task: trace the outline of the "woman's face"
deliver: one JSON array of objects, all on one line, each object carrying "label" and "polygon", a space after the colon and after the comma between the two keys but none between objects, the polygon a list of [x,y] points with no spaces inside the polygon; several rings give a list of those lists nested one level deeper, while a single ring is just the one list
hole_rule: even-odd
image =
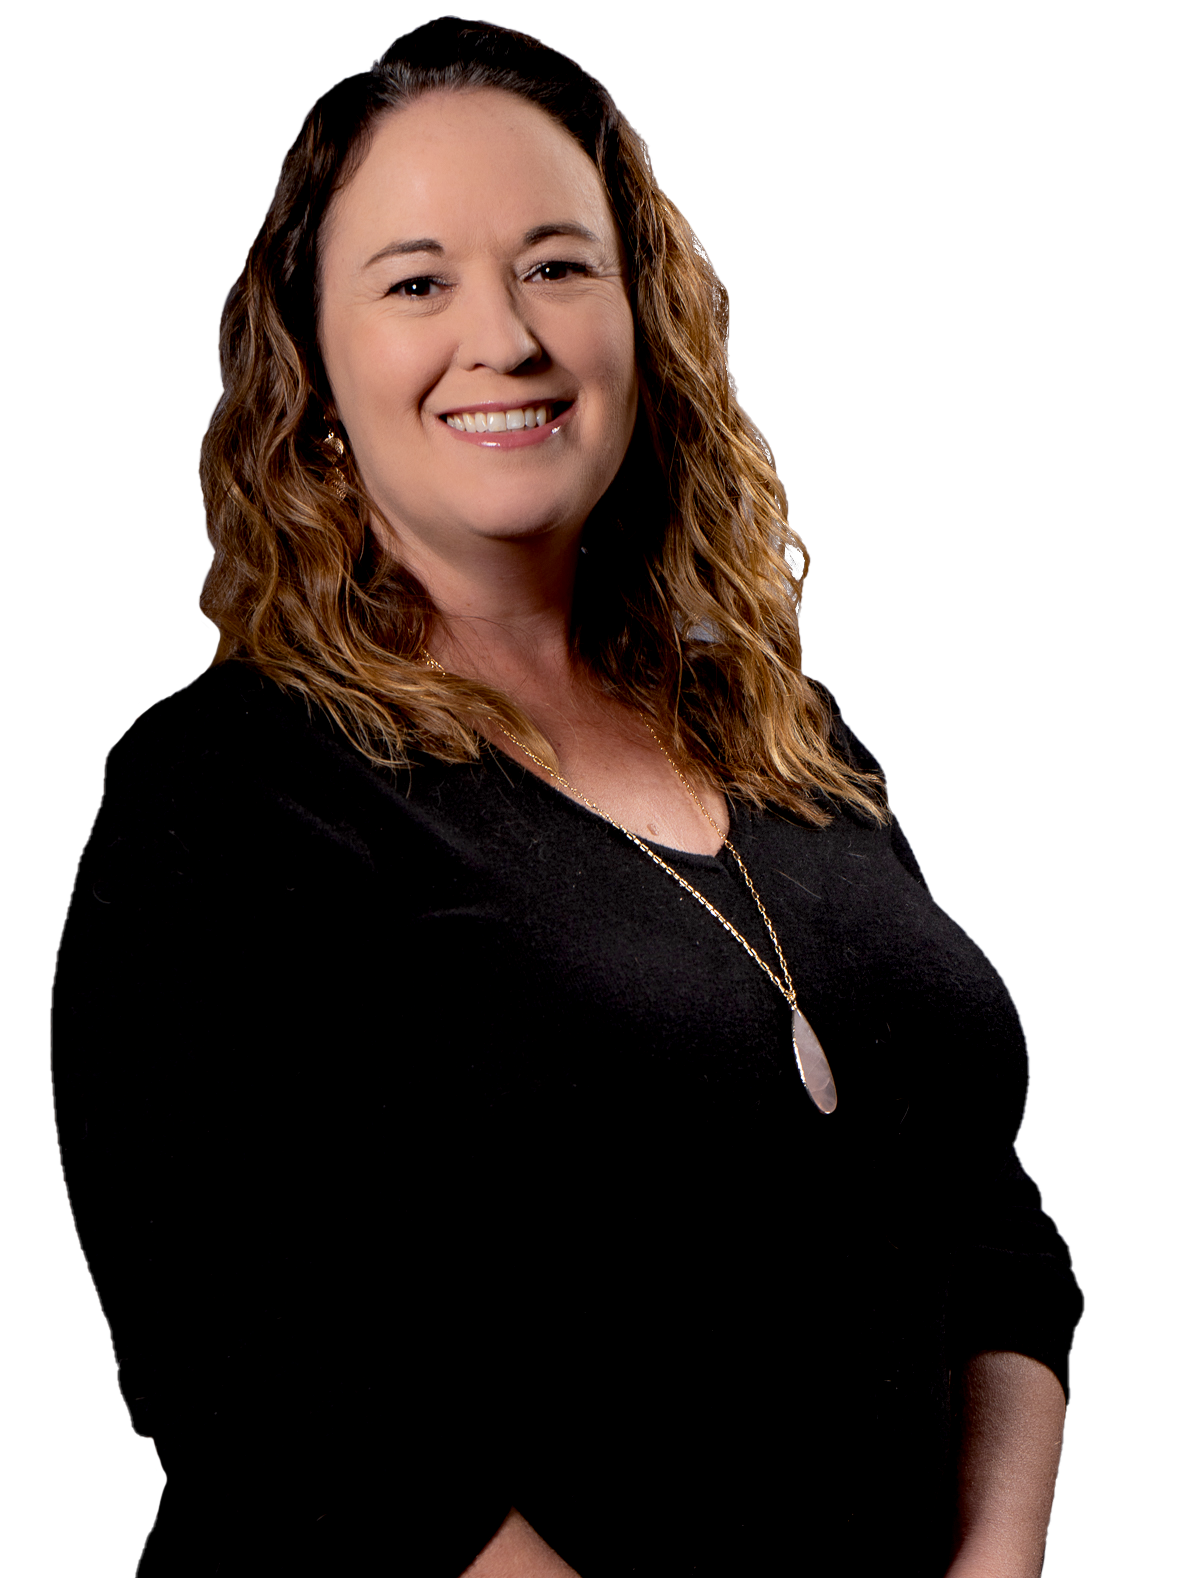
[{"label": "woman's face", "polygon": [[446,557],[474,538],[519,538],[561,529],[576,534],[623,461],[638,409],[634,329],[625,281],[622,245],[599,174],[577,142],[539,108],[500,90],[428,94],[381,121],[361,166],[331,207],[323,236],[320,344],[334,398],[362,477],[399,537],[410,535]]}]

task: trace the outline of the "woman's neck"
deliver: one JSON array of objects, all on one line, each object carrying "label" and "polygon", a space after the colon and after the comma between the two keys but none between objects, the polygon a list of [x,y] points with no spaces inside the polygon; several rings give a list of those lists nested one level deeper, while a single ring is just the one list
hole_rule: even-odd
[{"label": "woman's neck", "polygon": [[[573,656],[571,640],[572,597],[580,536],[574,532],[566,545],[554,535],[516,540],[481,539],[464,544],[464,551],[434,552],[419,539],[397,548],[402,560],[420,579],[438,612],[430,637],[430,654],[443,668],[501,691],[528,717],[550,745],[569,792],[643,838],[693,853],[716,854],[729,823],[729,807],[718,789],[697,779],[697,791],[712,820],[707,820],[687,791],[644,716],[605,692],[593,674]],[[501,728],[478,721],[476,725],[499,750],[554,786],[547,769]]]},{"label": "woman's neck", "polygon": [[400,541],[397,552],[427,591],[437,611],[429,644],[432,655],[446,669],[500,689],[527,707],[530,697],[560,699],[579,683],[570,643],[573,592],[580,537],[552,534],[519,540],[479,539],[448,555],[421,541]]},{"label": "woman's neck", "polygon": [[440,609],[430,642],[431,655],[446,669],[497,688],[530,713],[542,705],[549,711],[564,704],[567,697],[582,684],[582,673],[572,657],[568,608],[544,607],[533,610],[524,610],[458,613]]}]

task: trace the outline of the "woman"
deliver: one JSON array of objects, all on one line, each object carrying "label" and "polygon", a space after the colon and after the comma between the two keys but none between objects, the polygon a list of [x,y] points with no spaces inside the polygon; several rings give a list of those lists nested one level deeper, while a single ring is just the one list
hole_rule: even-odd
[{"label": "woman", "polygon": [[309,115],[223,318],[224,393],[204,443],[203,479],[215,556],[202,604],[222,633],[215,667],[143,717],[116,749],[64,937],[55,1007],[58,1120],[76,1218],[113,1333],[135,1428],[153,1436],[169,1478],[140,1573],[622,1574],[790,1572],[1037,1574],[1057,1463],[1070,1335],[1081,1306],[1065,1250],[1011,1150],[1026,1090],[1024,1045],[1008,995],[983,956],[931,901],[869,756],[800,665],[793,535],[767,449],[735,403],[725,363],[726,297],[604,90],[570,62],[517,33],[445,18],[399,40],[371,72],[337,85]]}]

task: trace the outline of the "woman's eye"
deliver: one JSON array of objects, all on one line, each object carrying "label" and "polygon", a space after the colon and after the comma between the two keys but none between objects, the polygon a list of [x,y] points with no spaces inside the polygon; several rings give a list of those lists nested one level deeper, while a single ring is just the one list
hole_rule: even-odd
[{"label": "woman's eye", "polygon": [[558,282],[570,275],[586,275],[589,271],[586,265],[570,261],[550,261],[536,266],[531,270],[528,277],[542,280],[546,282]]},{"label": "woman's eye", "polygon": [[417,277],[400,282],[392,287],[387,294],[412,298],[421,298],[430,296],[434,290],[439,288],[440,282],[432,277]]}]

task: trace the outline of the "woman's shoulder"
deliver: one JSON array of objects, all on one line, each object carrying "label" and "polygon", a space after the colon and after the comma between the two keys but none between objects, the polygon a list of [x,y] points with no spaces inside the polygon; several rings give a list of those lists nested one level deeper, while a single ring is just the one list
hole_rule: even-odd
[{"label": "woman's shoulder", "polygon": [[824,703],[830,713],[831,723],[831,743],[834,750],[848,763],[863,772],[872,772],[882,776],[882,769],[878,760],[873,753],[853,731],[844,718],[835,695],[823,682],[809,677],[808,683]]},{"label": "woman's shoulder", "polygon": [[147,890],[198,882],[215,891],[220,884],[253,884],[256,891],[292,892],[298,868],[306,885],[343,869],[371,868],[373,849],[400,819],[402,780],[373,766],[317,707],[244,662],[226,661],[148,709],[121,738],[108,757],[102,802],[84,860],[107,871],[104,881]]},{"label": "woman's shoulder", "polygon": [[317,785],[375,771],[320,708],[298,691],[288,689],[247,662],[227,660],[206,671],[186,687],[153,705],[134,722],[108,755],[105,792],[162,790],[185,799],[214,792],[240,799],[262,791],[272,798],[289,786],[297,795],[304,785],[317,797]]},{"label": "woman's shoulder", "polygon": [[[885,776],[879,760],[845,720],[835,696],[827,686],[814,678],[808,681],[829,710],[831,717],[831,747],[850,765],[862,772],[876,774],[884,784]],[[925,889],[927,884],[918,862],[897,818],[891,811],[890,819],[882,831],[898,862],[915,881]],[[845,808],[838,808],[843,818]]]},{"label": "woman's shoulder", "polygon": [[315,819],[342,820],[376,792],[375,771],[318,709],[247,663],[228,660],[208,670],[189,685],[152,706],[127,731],[108,755],[101,820],[126,826],[166,824],[184,838],[237,849],[246,841],[268,841],[279,827]]},{"label": "woman's shoulder", "polygon": [[114,764],[202,756],[228,749],[239,749],[266,734],[309,727],[310,714],[302,698],[292,695],[249,664],[232,660],[214,665],[187,686],[151,706],[129,728],[110,753]]}]

